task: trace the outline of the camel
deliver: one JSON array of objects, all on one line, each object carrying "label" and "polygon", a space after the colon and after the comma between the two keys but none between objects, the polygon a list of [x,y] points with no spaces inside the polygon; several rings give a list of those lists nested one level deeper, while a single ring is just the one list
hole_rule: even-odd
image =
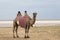
[{"label": "camel", "polygon": [[[29,38],[28,34],[29,32],[30,27],[35,23],[36,19],[36,17],[37,13],[35,11],[33,14],[33,18],[28,22],[26,21],[24,29],[25,29],[25,38]],[[18,21],[14,19],[13,22],[13,36],[15,39],[15,35],[14,32],[16,32],[16,37],[19,38],[17,31],[18,30],[18,26],[19,26],[17,22]],[[27,28],[26,29],[26,27],[27,27]],[[26,37],[26,35],[27,35],[27,36]]]}]

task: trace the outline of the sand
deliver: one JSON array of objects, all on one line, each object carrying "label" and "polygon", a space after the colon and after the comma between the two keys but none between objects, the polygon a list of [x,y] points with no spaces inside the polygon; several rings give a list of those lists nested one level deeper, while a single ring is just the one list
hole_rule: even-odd
[{"label": "sand", "polygon": [[12,32],[13,28],[11,27],[0,27],[0,40],[60,40],[60,26],[49,26],[45,27],[34,27],[32,28],[31,26],[29,34],[30,38],[26,39],[24,37],[25,33],[24,32],[25,30],[24,29],[19,27],[18,30],[18,32],[19,38],[13,38],[13,30]]}]

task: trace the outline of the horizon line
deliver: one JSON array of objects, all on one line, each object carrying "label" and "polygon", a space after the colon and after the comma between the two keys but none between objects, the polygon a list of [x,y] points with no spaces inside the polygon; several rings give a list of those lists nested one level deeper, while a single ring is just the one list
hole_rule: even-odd
[{"label": "horizon line", "polygon": [[[52,20],[50,21],[55,20],[60,20],[60,19],[35,19],[38,21],[47,21]],[[1,21],[14,21],[12,20],[0,20]]]}]

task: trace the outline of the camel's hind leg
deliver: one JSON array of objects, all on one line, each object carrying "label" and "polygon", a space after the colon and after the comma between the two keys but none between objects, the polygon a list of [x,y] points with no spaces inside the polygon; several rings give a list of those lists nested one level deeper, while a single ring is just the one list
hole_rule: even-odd
[{"label": "camel's hind leg", "polygon": [[18,28],[18,25],[16,21],[14,21],[13,24],[13,36],[15,39],[15,35],[14,32],[16,32],[16,36],[19,37],[17,32]]},{"label": "camel's hind leg", "polygon": [[16,35],[18,39],[19,37],[17,32],[18,28],[18,24],[16,27]]},{"label": "camel's hind leg", "polygon": [[15,33],[15,25],[13,25],[13,36],[15,39],[14,31]]}]

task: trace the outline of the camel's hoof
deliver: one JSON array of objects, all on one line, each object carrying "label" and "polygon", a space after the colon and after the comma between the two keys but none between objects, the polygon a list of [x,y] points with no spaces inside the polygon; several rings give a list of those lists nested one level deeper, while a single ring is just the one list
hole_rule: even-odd
[{"label": "camel's hoof", "polygon": [[26,36],[23,38],[28,38]]},{"label": "camel's hoof", "polygon": [[19,38],[19,36],[16,37]]},{"label": "camel's hoof", "polygon": [[25,36],[24,38],[31,38],[29,36]]},{"label": "camel's hoof", "polygon": [[16,38],[14,35],[13,38]]},{"label": "camel's hoof", "polygon": [[27,38],[30,38],[28,35]]}]

